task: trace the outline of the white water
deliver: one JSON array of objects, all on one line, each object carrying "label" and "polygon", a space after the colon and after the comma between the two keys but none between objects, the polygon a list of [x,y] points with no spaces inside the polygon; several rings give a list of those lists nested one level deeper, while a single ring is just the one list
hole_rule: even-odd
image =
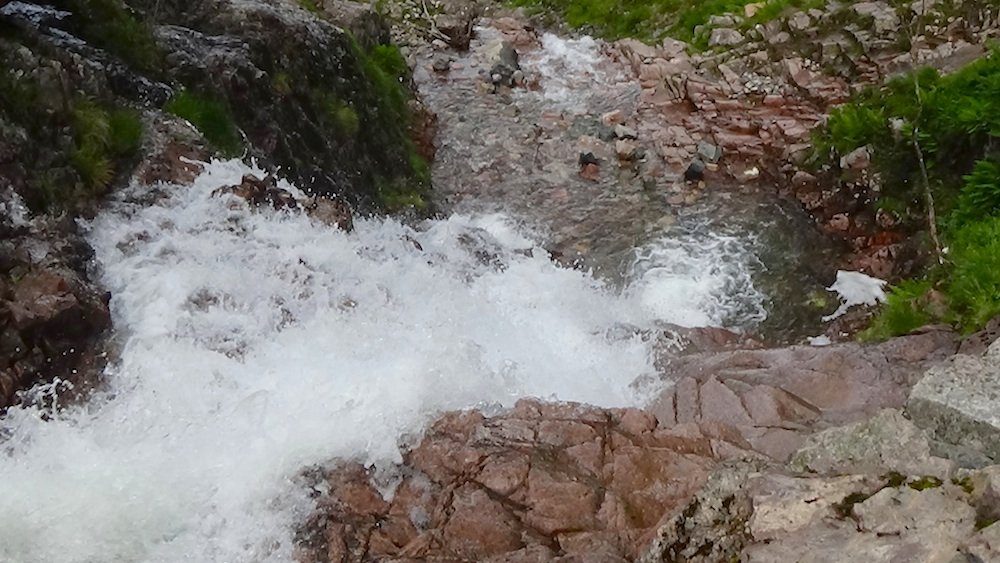
[{"label": "white water", "polygon": [[541,37],[541,49],[525,53],[521,66],[539,75],[541,87],[540,94],[550,107],[572,113],[585,113],[593,106],[599,106],[619,97],[624,92],[632,92],[634,84],[626,81],[621,69],[614,66],[603,50],[606,44],[589,36],[574,39],[560,37],[551,33],[544,33]]},{"label": "white water", "polygon": [[[212,163],[192,187],[167,188],[169,196],[155,205],[115,204],[94,221],[90,238],[113,296],[113,315],[123,348],[120,362],[108,373],[109,392],[45,420],[36,409],[12,409],[0,425],[0,561],[15,563],[198,562],[291,561],[291,533],[311,507],[295,477],[307,466],[345,457],[386,467],[399,460],[399,441],[412,440],[439,411],[488,404],[511,405],[518,397],[531,396],[617,406],[642,403],[647,396],[630,385],[636,378],[652,375],[651,344],[638,338],[611,339],[609,328],[624,322],[646,327],[656,319],[683,324],[715,324],[725,313],[725,270],[694,271],[713,262],[734,260],[732,246],[709,243],[667,257],[704,257],[663,283],[660,273],[623,292],[613,292],[587,274],[554,266],[539,248],[530,256],[515,251],[534,246],[502,217],[452,217],[415,230],[391,220],[362,219],[350,235],[312,222],[303,215],[250,211],[239,201],[209,197],[218,186],[237,183],[248,168],[233,161]],[[685,295],[650,304],[650,291]],[[493,253],[501,267],[482,263],[475,251]],[[661,302],[687,303],[675,311]]]}]

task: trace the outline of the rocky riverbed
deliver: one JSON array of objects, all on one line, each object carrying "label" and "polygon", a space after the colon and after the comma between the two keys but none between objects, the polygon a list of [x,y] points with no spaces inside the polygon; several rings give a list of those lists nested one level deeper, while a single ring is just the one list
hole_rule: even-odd
[{"label": "rocky riverbed", "polygon": [[[131,2],[115,8],[11,2],[0,8],[0,134],[0,441],[1,559],[20,562],[161,561],[843,561],[1000,561],[1000,428],[995,413],[1000,352],[995,325],[968,338],[936,325],[877,345],[849,341],[869,312],[860,306],[830,323],[838,299],[828,290],[839,268],[894,279],[920,265],[920,248],[889,215],[873,211],[880,184],[862,151],[844,158],[836,171],[808,167],[809,135],[849,93],[918,64],[951,70],[980,55],[999,27],[989,6],[865,2],[786,12],[750,28],[753,8],[709,20],[707,52],[669,39],[654,45],[546,31],[523,12],[488,4],[387,2],[380,12],[351,2]],[[131,51],[100,35],[99,15],[136,27]],[[129,114],[142,121],[139,137],[128,143]],[[919,26],[906,49],[895,39]],[[422,159],[433,159],[429,192]],[[399,219],[366,212],[403,209]]]}]

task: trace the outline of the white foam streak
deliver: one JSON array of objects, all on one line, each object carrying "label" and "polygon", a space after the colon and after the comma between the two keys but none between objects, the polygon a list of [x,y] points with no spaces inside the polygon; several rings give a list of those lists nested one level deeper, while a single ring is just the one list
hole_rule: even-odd
[{"label": "white foam streak", "polygon": [[117,330],[125,342],[119,363],[108,375],[109,392],[45,420],[36,409],[14,408],[0,423],[0,500],[0,561],[24,563],[291,561],[291,532],[311,506],[296,478],[304,467],[344,457],[384,467],[400,460],[399,441],[416,433],[440,411],[486,404],[511,405],[518,397],[531,396],[615,406],[641,403],[646,398],[630,385],[636,378],[653,375],[650,344],[636,337],[608,338],[608,328],[622,322],[649,326],[656,318],[688,325],[716,322],[719,312],[698,310],[706,303],[697,293],[724,290],[691,274],[695,286],[682,288],[692,301],[679,311],[611,290],[585,273],[556,267],[524,236],[503,217],[452,217],[415,230],[392,220],[361,219],[350,235],[318,224],[301,215],[250,211],[238,200],[209,196],[219,186],[237,183],[248,167],[232,161],[212,163],[191,187],[169,187],[169,197],[155,205],[117,204],[94,220],[91,237],[110,291]]},{"label": "white foam streak", "polygon": [[[583,112],[587,110],[591,91],[599,91],[617,86],[621,79],[618,71],[607,68],[606,57],[601,51],[604,44],[587,35],[577,39],[566,39],[550,33],[544,33],[541,38],[542,49],[526,54],[524,66],[538,73],[541,78],[541,96],[555,108],[573,112]],[[588,92],[581,91],[581,85],[587,85]],[[608,96],[606,91],[600,95]]]}]

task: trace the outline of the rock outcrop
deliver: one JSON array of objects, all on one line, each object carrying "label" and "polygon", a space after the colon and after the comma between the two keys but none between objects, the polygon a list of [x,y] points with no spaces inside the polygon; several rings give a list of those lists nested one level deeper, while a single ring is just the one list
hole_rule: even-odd
[{"label": "rock outcrop", "polygon": [[661,360],[662,370],[674,383],[673,387],[647,407],[663,427],[695,423],[716,425],[739,437],[744,447],[783,462],[801,446],[808,435],[816,431],[866,419],[887,408],[902,408],[913,386],[927,367],[952,355],[957,346],[954,334],[948,331],[931,330],[924,333],[899,338],[874,346],[846,343],[827,347],[795,346],[786,348],[699,353]]},{"label": "rock outcrop", "polygon": [[795,561],[849,562],[854,561],[889,562],[902,561],[914,562],[991,561],[1000,557],[996,540],[1000,527],[978,518],[977,500],[963,481],[952,482],[899,475],[885,478],[864,474],[824,477],[791,475],[779,468],[740,464],[722,467],[708,479],[708,485],[686,506],[665,522],[639,561],[645,563],[682,561],[704,563],[735,560],[757,563]]},{"label": "rock outcrop", "polygon": [[608,410],[569,404],[554,405],[522,400],[510,411],[489,418],[477,412],[451,413],[434,423],[418,446],[406,454],[400,473],[402,479],[389,501],[380,496],[361,467],[349,465],[322,476],[330,493],[319,501],[320,509],[306,529],[302,561],[418,560],[507,561],[625,561],[634,559],[669,508],[682,506],[700,487],[719,453],[730,449],[725,440],[695,427],[669,430],[657,429],[655,418],[637,409]]},{"label": "rock outcrop", "polygon": [[[9,2],[0,13],[5,31],[0,48],[4,63],[0,86],[0,118],[10,134],[31,141],[18,149],[20,162],[36,162],[41,166],[28,176],[21,170],[12,184],[35,210],[84,196],[89,200],[131,175],[138,138],[126,150],[118,150],[118,135],[112,126],[112,142],[83,144],[89,137],[82,110],[103,111],[113,127],[122,112],[143,113],[147,131],[175,113],[197,126],[215,148],[227,155],[249,154],[266,165],[277,166],[303,189],[321,195],[338,195],[368,209],[400,206],[400,201],[419,202],[429,189],[426,165],[414,142],[422,139],[419,103],[412,100],[407,64],[388,42],[388,26],[370,9],[338,1],[315,14],[292,2],[159,2],[110,0],[105,10],[84,2],[65,0],[48,7],[28,2]],[[76,184],[81,187],[53,202],[40,200],[40,176],[53,185]],[[142,137],[142,128],[136,119],[128,134]]]},{"label": "rock outcrop", "polygon": [[928,430],[937,443],[939,450],[957,458],[971,466],[1000,462],[1000,412],[997,407],[997,401],[1000,396],[1000,343],[994,342],[985,354],[978,356],[958,354],[946,363],[929,370],[913,389],[906,404],[906,413],[919,426]]}]

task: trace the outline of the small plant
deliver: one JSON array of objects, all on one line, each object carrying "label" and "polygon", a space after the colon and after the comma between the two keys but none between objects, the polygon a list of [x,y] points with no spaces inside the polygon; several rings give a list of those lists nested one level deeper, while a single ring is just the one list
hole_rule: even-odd
[{"label": "small plant", "polygon": [[109,146],[112,153],[118,156],[127,156],[132,154],[138,149],[142,139],[143,129],[142,121],[136,111],[126,109],[115,109],[109,113],[109,123],[110,127]]},{"label": "small plant", "polygon": [[894,336],[908,333],[931,322],[934,318],[924,305],[925,297],[932,289],[932,283],[928,280],[907,280],[891,288],[888,293],[886,301],[869,328],[859,333],[859,339],[866,341],[879,341]]},{"label": "small plant", "polygon": [[272,86],[277,93],[283,96],[289,95],[292,91],[291,81],[287,73],[281,72],[277,72],[272,79]]},{"label": "small plant", "polygon": [[165,105],[165,110],[187,120],[199,130],[210,143],[227,156],[236,156],[242,151],[242,141],[238,130],[228,108],[223,102],[209,96],[203,96],[184,90],[179,93]]},{"label": "small plant", "polygon": [[833,503],[831,506],[836,516],[841,519],[845,519],[853,517],[855,505],[863,502],[873,495],[869,494],[858,492],[849,494],[841,501],[837,503]]},{"label": "small plant", "polygon": [[329,110],[330,116],[338,130],[346,136],[351,138],[356,137],[360,129],[360,121],[358,115],[351,106],[339,100],[335,99],[329,106]]},{"label": "small plant", "polygon": [[142,135],[142,125],[136,113],[125,109],[115,109],[110,112],[91,100],[81,99],[74,104],[72,119],[74,146],[70,155],[70,161],[88,189],[93,192],[99,192],[106,188],[114,176],[115,167],[114,158],[127,157],[137,149]]},{"label": "small plant", "polygon": [[975,486],[972,479],[967,475],[960,478],[953,478],[952,483],[960,488],[967,494],[971,494],[975,491]]},{"label": "small plant", "polygon": [[964,183],[952,216],[952,221],[959,225],[987,216],[993,215],[1000,211],[1000,164],[994,160],[979,160],[970,174],[963,177]]},{"label": "small plant", "polygon": [[947,287],[947,291],[956,322],[964,331],[971,332],[982,326],[1000,312],[1000,217],[991,217],[986,219],[966,224],[955,231],[952,237],[950,279]]}]

